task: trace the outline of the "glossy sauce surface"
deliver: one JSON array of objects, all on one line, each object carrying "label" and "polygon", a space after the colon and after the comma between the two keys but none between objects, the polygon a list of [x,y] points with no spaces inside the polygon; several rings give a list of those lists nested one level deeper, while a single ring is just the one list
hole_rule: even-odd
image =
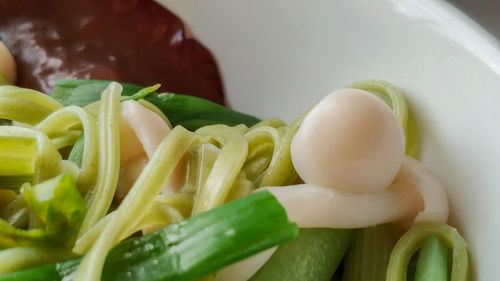
[{"label": "glossy sauce surface", "polygon": [[45,92],[51,92],[56,79],[80,78],[112,80],[146,86],[158,83],[162,84],[162,91],[199,96],[222,104],[224,100],[223,87],[216,63],[210,52],[196,40],[187,37],[182,20],[152,0],[74,0],[69,1],[51,0],[0,0],[0,38],[8,47],[15,57],[18,68],[18,84],[23,87],[38,89]]}]

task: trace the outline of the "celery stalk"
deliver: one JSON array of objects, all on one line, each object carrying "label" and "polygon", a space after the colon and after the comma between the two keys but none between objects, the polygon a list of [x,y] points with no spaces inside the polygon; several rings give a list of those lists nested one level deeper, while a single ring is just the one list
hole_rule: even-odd
[{"label": "celery stalk", "polygon": [[59,174],[61,170],[61,156],[57,150],[50,141],[43,133],[27,128],[8,126],[0,126],[0,188],[18,189],[22,183],[26,182],[33,183],[37,183],[53,177]]},{"label": "celery stalk", "polygon": [[343,281],[385,281],[386,277],[386,270],[391,252],[396,242],[396,237],[393,232],[390,225],[386,224],[357,230],[355,234],[352,242],[344,261],[344,268]]}]

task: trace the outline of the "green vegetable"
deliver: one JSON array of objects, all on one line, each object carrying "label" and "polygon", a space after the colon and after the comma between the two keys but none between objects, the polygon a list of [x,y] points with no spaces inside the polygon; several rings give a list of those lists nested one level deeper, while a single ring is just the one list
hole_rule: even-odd
[{"label": "green vegetable", "polygon": [[298,238],[279,246],[279,247],[269,260],[249,281],[267,281],[276,280],[299,281],[330,281],[349,246],[354,230],[340,229],[306,228],[300,230]]},{"label": "green vegetable", "polygon": [[469,268],[468,261],[468,256],[465,242],[456,229],[448,225],[440,223],[423,223],[414,226],[403,235],[398,241],[391,255],[387,271],[387,281],[397,281],[406,280],[407,271],[410,260],[415,253],[424,246],[429,237],[435,236],[441,240],[448,248],[452,250],[452,257],[451,276],[450,281],[467,281]]},{"label": "green vegetable", "polygon": [[386,224],[361,229],[356,231],[348,252],[344,261],[344,270],[343,281],[386,281],[386,271],[390,255],[393,248],[396,243],[396,237],[393,232],[390,225]]},{"label": "green vegetable", "polygon": [[[168,93],[160,94],[150,93],[150,88],[145,92],[140,92],[143,88],[133,85],[125,83],[120,83],[123,87],[123,91],[122,95],[137,98],[142,97],[156,106],[167,116],[173,126],[180,125],[192,131],[204,126],[216,124],[224,124],[230,126],[241,124],[251,126],[259,122],[257,118],[252,116],[234,111],[212,102],[199,98],[188,96]],[[88,80],[57,80],[56,87],[51,96],[64,105],[72,105],[85,106],[99,100],[104,89],[109,85],[110,81]]]},{"label": "green vegetable", "polygon": [[25,230],[17,229],[3,220],[0,220],[0,249],[5,248],[27,246],[50,247],[52,246],[71,247],[75,241],[77,233],[85,215],[85,204],[79,193],[77,188],[70,176],[64,174],[50,180],[43,182],[32,187],[28,182],[22,186],[21,192],[31,212],[44,227],[43,229],[39,229]]},{"label": "green vegetable", "polygon": [[[146,236],[124,242],[115,247],[108,255],[101,281],[123,281],[132,280],[136,281],[163,280],[187,281],[200,277],[273,246],[298,236],[298,230],[296,225],[288,221],[285,210],[269,192],[260,192],[231,202],[220,207],[193,217]],[[20,272],[0,276],[0,281],[61,280],[74,280],[72,275],[81,259],[73,259],[67,261]]]},{"label": "green vegetable", "polygon": [[155,85],[148,87],[142,89],[128,98],[126,99],[129,100],[133,100],[137,101],[143,99],[151,93],[153,93],[157,91],[161,86],[160,84],[155,84]]},{"label": "green vegetable", "polygon": [[445,244],[436,237],[432,236],[428,238],[420,252],[416,269],[415,277],[415,281],[448,281],[447,268],[448,263],[447,259],[448,255],[448,250]]},{"label": "green vegetable", "polygon": [[59,174],[61,163],[61,155],[44,134],[32,129],[12,126],[0,126],[0,188],[5,189],[18,189],[24,182],[37,183],[55,176]]}]

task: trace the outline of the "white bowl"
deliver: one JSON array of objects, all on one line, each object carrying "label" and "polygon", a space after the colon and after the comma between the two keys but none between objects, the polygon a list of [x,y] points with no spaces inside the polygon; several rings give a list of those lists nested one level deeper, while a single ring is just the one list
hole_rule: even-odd
[{"label": "white bowl", "polygon": [[160,0],[163,4],[182,18],[192,30],[193,34],[213,52],[220,66],[229,102],[235,109],[255,114],[263,118],[277,116],[290,121],[326,94],[352,82],[368,78],[384,79],[399,87],[407,96],[418,123],[421,140],[421,158],[425,165],[438,175],[446,184],[452,210],[450,223],[458,228],[469,244],[476,280],[481,281],[497,280],[500,230],[500,106],[500,44],[480,27],[446,2],[434,0],[320,0],[316,1],[262,0],[244,1],[222,0],[201,1],[189,0]]}]

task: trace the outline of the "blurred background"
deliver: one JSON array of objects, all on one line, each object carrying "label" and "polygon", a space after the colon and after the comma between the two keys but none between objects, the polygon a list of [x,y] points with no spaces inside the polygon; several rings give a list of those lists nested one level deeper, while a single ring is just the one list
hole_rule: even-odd
[{"label": "blurred background", "polygon": [[447,0],[449,2],[457,7],[483,27],[499,40],[500,40],[500,0]]}]

